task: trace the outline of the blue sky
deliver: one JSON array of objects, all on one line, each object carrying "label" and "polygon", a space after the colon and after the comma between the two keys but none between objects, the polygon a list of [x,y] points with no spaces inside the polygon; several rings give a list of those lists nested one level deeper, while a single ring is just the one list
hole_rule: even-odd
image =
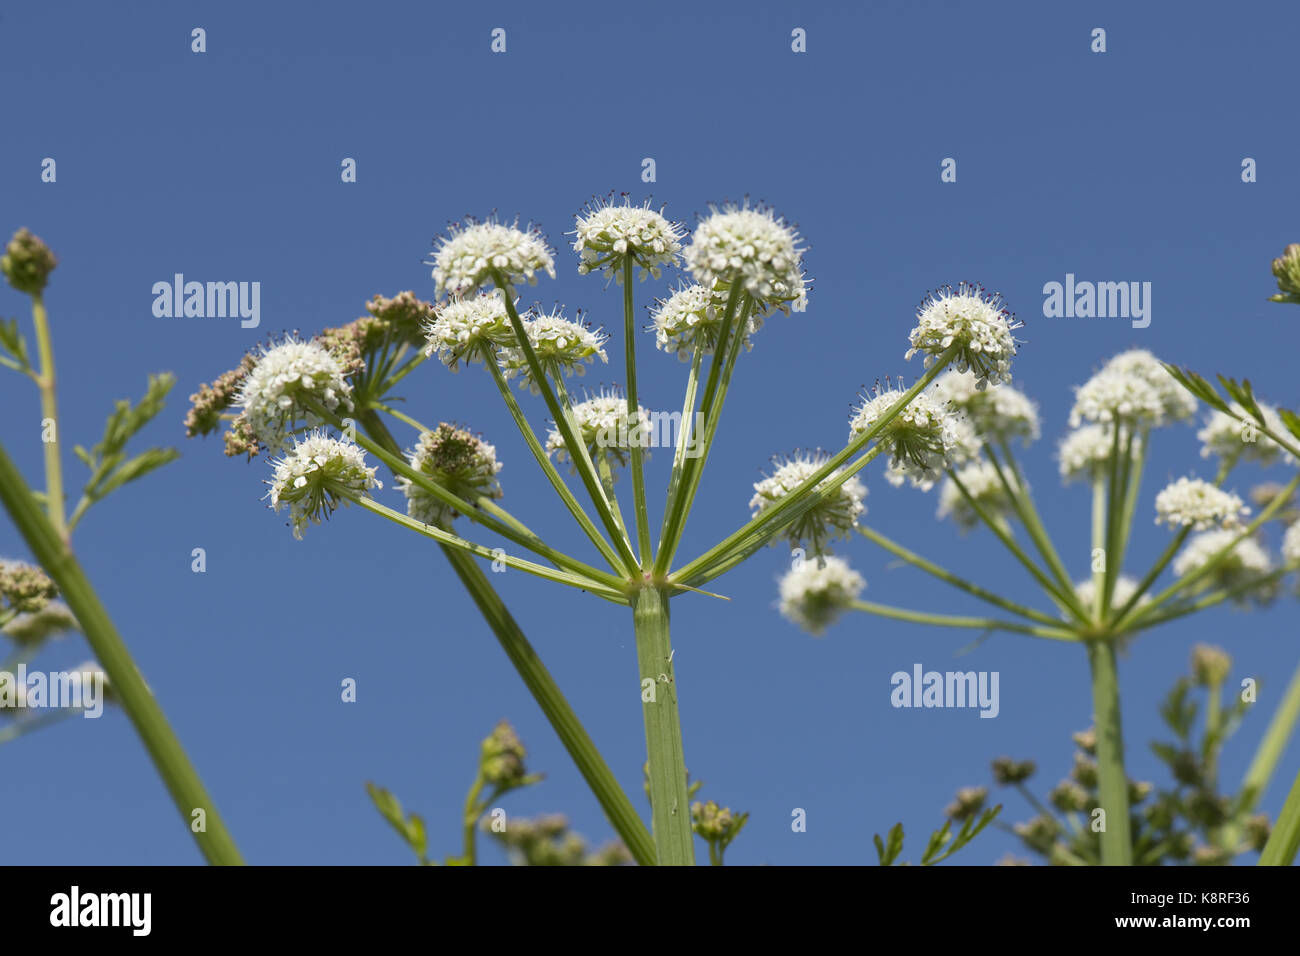
[{"label": "blue sky", "polygon": [[[876,378],[920,375],[920,359],[902,360],[916,304],[929,288],[970,278],[1000,291],[1025,323],[1015,382],[1041,404],[1045,437],[1022,458],[1049,527],[1076,577],[1087,573],[1088,492],[1060,486],[1053,454],[1077,385],[1112,353],[1136,346],[1204,372],[1249,376],[1263,398],[1295,408],[1295,309],[1270,304],[1269,260],[1298,235],[1289,5],[975,4],[673,3],[631,13],[605,4],[133,5],[129,16],[94,3],[10,6],[0,18],[0,60],[7,105],[0,165],[0,229],[32,228],[62,259],[49,290],[66,440],[92,444],[114,399],[139,396],[149,371],[173,370],[178,389],[144,440],[182,447],[183,459],[96,507],[77,534],[78,552],[250,863],[401,864],[409,855],[369,804],[363,782],[380,782],[428,820],[434,854],[456,852],[459,814],[481,739],[502,716],[514,722],[546,782],[503,803],[509,813],[564,812],[596,842],[612,833],[554,735],[432,543],[354,509],[297,541],[261,499],[268,466],[224,459],[219,440],[184,441],[185,397],[269,334],[349,322],[374,292],[434,294],[425,258],[447,221],[492,210],[540,223],[558,250],[559,277],[530,291],[542,304],[580,308],[622,338],[619,295],[578,272],[564,233],[587,198],[613,190],[652,196],[688,223],[712,202],[753,196],[800,225],[814,286],[808,312],[771,320],[741,363],[681,555],[689,559],[745,521],[751,488],[774,453],[843,444],[850,405]],[[988,781],[988,761],[1003,754],[1038,760],[1040,793],[1068,772],[1071,734],[1091,722],[1084,649],[999,634],[965,654],[974,634],[853,616],[819,640],[795,630],[773,608],[785,552],[776,548],[714,583],[731,601],[687,596],[672,607],[687,764],[708,797],[753,815],[728,857],[733,863],[872,863],[871,836],[902,820],[912,860],[958,786]],[[7,745],[0,803],[6,863],[193,863],[200,857],[122,713],[73,721]],[[493,579],[639,808],[644,742],[628,613],[513,572]],[[1223,607],[1143,636],[1120,663],[1130,774],[1164,781],[1146,743],[1162,731],[1156,706],[1200,640],[1223,644],[1262,693],[1222,764],[1225,780],[1238,780],[1300,655],[1294,599],[1249,616]],[[586,556],[481,369],[455,377],[430,364],[406,388],[413,415],[468,424],[498,445],[506,506],[554,542]],[[935,520],[936,495],[889,487],[876,467],[865,472],[870,525],[1016,599],[1044,606],[1031,580],[985,531],[963,537]],[[889,675],[914,665],[1000,672],[1001,714],[891,709]],[[235,319],[155,319],[150,287],[180,271],[193,280],[261,281],[262,327],[244,330]],[[1152,323],[1042,317],[1043,283],[1079,279],[1152,282]],[[843,550],[868,581],[867,599],[958,614],[980,607],[858,540]],[[1172,476],[1213,476],[1187,426],[1157,433],[1130,552],[1141,572],[1168,540],[1151,522],[1153,494]],[[0,380],[6,447],[33,480],[40,471],[37,394],[12,374]],[[686,368],[641,340],[642,402],[679,408]],[[959,859],[989,864],[1016,847],[1013,838],[989,831]],[[1300,760],[1294,742],[1263,808],[1275,814]],[[68,638],[39,659],[47,668],[77,663],[88,649]],[[661,500],[670,455],[654,455],[649,468],[652,508]],[[0,314],[26,317],[24,299],[5,288]],[[623,380],[617,361],[588,375],[590,385]],[[668,289],[668,280],[637,286],[638,308]],[[1228,483],[1242,493],[1269,473],[1243,470]],[[339,702],[342,678],[357,678],[358,703]],[[358,182],[339,182],[342,158],[357,159]],[[1092,28],[1107,29],[1107,53],[1089,52]],[[192,548],[207,549],[207,573],[190,572]],[[191,28],[206,29],[207,53],[190,52]],[[939,182],[944,157],[957,159],[957,183]],[[0,553],[25,554],[6,523]],[[40,182],[42,158],[57,160],[57,183]],[[488,49],[494,27],[508,31],[504,55]],[[1242,158],[1257,160],[1258,182],[1241,182]],[[791,832],[792,808],[807,810],[807,833]],[[807,30],[807,53],[790,51],[793,28]],[[657,182],[641,182],[642,158],[655,159]],[[1012,798],[1007,822],[1031,815]]]}]

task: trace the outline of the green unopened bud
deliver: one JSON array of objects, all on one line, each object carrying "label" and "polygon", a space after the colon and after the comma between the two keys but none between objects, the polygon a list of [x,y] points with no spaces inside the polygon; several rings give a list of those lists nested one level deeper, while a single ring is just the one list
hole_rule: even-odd
[{"label": "green unopened bud", "polygon": [[1131,805],[1139,804],[1149,797],[1154,790],[1154,785],[1146,781],[1129,781],[1129,800]]},{"label": "green unopened bud", "polygon": [[511,725],[503,719],[483,742],[481,760],[482,773],[485,781],[501,789],[509,789],[524,785],[527,775],[524,763],[526,751]]},{"label": "green unopened bud", "polygon": [[1082,786],[1091,790],[1096,788],[1098,781],[1098,768],[1096,762],[1076,752],[1074,764],[1069,775]]},{"label": "green unopened bud", "polygon": [[1094,728],[1090,728],[1084,731],[1077,732],[1072,735],[1072,739],[1076,746],[1087,754],[1091,755],[1095,755],[1096,751],[1096,734]]},{"label": "green unopened bud", "polygon": [[1088,808],[1090,801],[1087,791],[1075,781],[1063,780],[1049,793],[1049,801],[1058,809],[1064,812],[1080,812]]},{"label": "green unopened bud", "polygon": [[958,790],[953,803],[944,809],[945,816],[957,822],[962,822],[978,813],[984,805],[988,794],[987,787],[965,787]]},{"label": "green unopened bud", "polygon": [[0,596],[11,610],[20,614],[39,612],[59,593],[57,587],[42,568],[20,562],[0,561]]},{"label": "green unopened bud", "polygon": [[708,842],[717,841],[727,835],[733,825],[734,819],[730,808],[719,807],[717,803],[711,800],[706,803],[696,802],[691,807],[692,821],[696,833]]},{"label": "green unopened bud", "polygon": [[1210,645],[1199,644],[1193,647],[1191,665],[1194,678],[1198,686],[1214,688],[1220,687],[1226,679],[1231,667],[1232,659],[1224,650]]},{"label": "green unopened bud", "polygon": [[1059,831],[1059,826],[1051,816],[1040,815],[1027,822],[1016,823],[1013,827],[1013,832],[1029,847],[1044,853],[1048,852]]},{"label": "green unopened bud", "polygon": [[1018,762],[1009,757],[1004,756],[993,761],[992,770],[995,781],[1001,785],[1009,785],[1021,783],[1030,778],[1036,772],[1036,765],[1034,761],[1028,760]]},{"label": "green unopened bud", "polygon": [[1282,256],[1273,260],[1272,271],[1277,280],[1280,293],[1271,297],[1269,301],[1300,303],[1300,244],[1290,243],[1284,250]]},{"label": "green unopened bud", "polygon": [[25,227],[18,230],[5,248],[4,255],[0,259],[0,267],[12,287],[21,292],[31,295],[38,295],[44,290],[50,274],[57,265],[57,258],[41,239],[31,234]]},{"label": "green unopened bud", "polygon": [[1267,814],[1259,814],[1248,817],[1243,823],[1246,840],[1254,851],[1261,851],[1267,843],[1271,833],[1271,825]]}]

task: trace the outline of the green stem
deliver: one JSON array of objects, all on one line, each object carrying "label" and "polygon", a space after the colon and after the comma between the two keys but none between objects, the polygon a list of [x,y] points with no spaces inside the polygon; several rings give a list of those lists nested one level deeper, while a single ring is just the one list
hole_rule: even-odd
[{"label": "green stem", "polygon": [[1300,848],[1300,775],[1298,773],[1291,790],[1275,823],[1271,834],[1260,856],[1259,865],[1282,866],[1291,866]]},{"label": "green stem", "polygon": [[68,533],[65,521],[65,506],[59,445],[60,441],[56,394],[56,379],[52,343],[47,316],[42,293],[33,293],[33,318],[37,340],[41,371],[36,380],[40,391],[43,421],[48,420],[54,428],[53,441],[43,441],[46,485],[46,497],[49,520],[59,538],[66,541]]},{"label": "green stem", "polygon": [[[1107,520],[1107,485],[1099,475],[1094,474],[1092,485],[1091,536],[1092,547],[1091,560],[1093,591],[1093,607],[1089,609],[1093,621],[1098,624],[1102,621],[1107,560],[1108,556],[1105,546],[1105,539]],[[1098,554],[1100,550],[1101,563],[1098,567]]]},{"label": "green stem", "polygon": [[[112,622],[77,561],[49,518],[42,513],[23,477],[0,446],[0,499],[40,565],[58,585],[63,598],[76,618],[123,708],[134,726],[181,815],[208,863],[239,865],[243,861],[218,812]],[[205,810],[206,826],[200,833],[193,830],[194,809]]]},{"label": "green stem", "polygon": [[1125,770],[1117,667],[1114,643],[1094,639],[1086,644],[1091,668],[1098,768],[1098,794],[1101,806],[1105,813],[1105,829],[1101,834],[1101,852],[1103,866],[1129,866],[1132,861],[1127,775]]},{"label": "green stem", "polygon": [[[652,866],[656,860],[654,845],[647,829],[557,684],[489,581],[479,563],[472,555],[453,547],[440,545],[441,549],[488,624],[500,645],[554,730],[600,804],[607,818],[639,864]],[[399,449],[379,415],[369,410],[361,414],[360,423],[376,441],[392,451]]]},{"label": "green stem", "polygon": [[463,828],[463,854],[464,864],[470,866],[476,865],[476,848],[477,822],[482,812],[483,808],[478,801],[484,782],[481,770],[477,775],[467,795],[464,811]]},{"label": "green stem", "polygon": [[1013,455],[1009,444],[1004,439],[1000,444],[1008,466],[1015,480],[1014,488],[1007,478],[996,454],[990,446],[984,447],[1005,490],[1015,505],[1022,522],[1061,587],[1073,592],[1073,584],[1050,538],[1034,504],[1033,498]]},{"label": "green stem", "polygon": [[634,619],[649,769],[650,796],[655,844],[660,865],[694,865],[693,833],[686,784],[686,772],[669,633],[668,596],[659,588],[644,586],[633,599]]},{"label": "green stem", "polygon": [[1078,637],[1071,631],[1058,627],[1039,627],[994,619],[947,615],[916,611],[862,600],[854,600],[848,605],[854,609],[884,617],[916,623],[961,628],[973,628],[983,630],[1002,630],[1058,640],[1077,641]]},{"label": "green stem", "polygon": [[624,326],[627,388],[627,403],[629,428],[636,424],[637,439],[631,442],[631,466],[637,539],[643,573],[651,565],[651,543],[644,473],[643,448],[641,441],[640,426],[641,420],[638,394],[634,320],[633,260],[630,255],[623,258]]},{"label": "green stem", "polygon": [[1291,737],[1300,714],[1300,666],[1293,676],[1242,781],[1241,792],[1246,796],[1242,813],[1247,813],[1254,809],[1262,798]]}]

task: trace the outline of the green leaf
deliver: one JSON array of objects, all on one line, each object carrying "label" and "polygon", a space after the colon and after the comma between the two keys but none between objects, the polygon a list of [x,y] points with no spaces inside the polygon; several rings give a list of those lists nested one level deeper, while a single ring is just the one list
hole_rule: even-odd
[{"label": "green leaf", "polygon": [[1188,369],[1181,370],[1174,366],[1166,363],[1162,363],[1165,369],[1185,388],[1195,396],[1212,407],[1224,412],[1228,412],[1228,406],[1222,399],[1215,388],[1204,378]]},{"label": "green leaf", "polygon": [[31,367],[24,338],[20,330],[16,319],[0,320],[0,349],[12,356],[12,361],[2,362],[19,371],[30,371]]},{"label": "green leaf", "polygon": [[1218,379],[1230,396],[1249,414],[1257,420],[1259,424],[1266,425],[1264,417],[1256,402],[1249,380],[1239,383],[1234,379],[1219,375]]},{"label": "green leaf", "polygon": [[1284,425],[1293,436],[1300,439],[1300,417],[1290,410],[1283,408],[1279,408],[1278,413]]},{"label": "green leaf", "polygon": [[157,469],[179,457],[179,452],[169,448],[151,448],[127,460],[125,449],[128,442],[162,410],[167,396],[176,381],[170,372],[150,376],[145,394],[136,406],[127,400],[119,400],[106,420],[103,438],[89,451],[78,445],[73,451],[92,473],[84,488],[85,497],[89,503],[97,502],[116,489]]},{"label": "green leaf", "polygon": [[904,832],[901,822],[898,822],[888,831],[887,842],[882,841],[878,834],[874,836],[874,842],[877,850],[880,866],[892,866],[903,848]]}]

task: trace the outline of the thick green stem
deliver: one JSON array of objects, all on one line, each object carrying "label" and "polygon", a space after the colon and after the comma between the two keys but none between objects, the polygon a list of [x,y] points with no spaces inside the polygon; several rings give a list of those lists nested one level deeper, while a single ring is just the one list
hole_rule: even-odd
[{"label": "thick green stem", "polygon": [[1115,645],[1109,641],[1095,640],[1087,643],[1092,679],[1098,774],[1098,791],[1105,827],[1100,836],[1102,865],[1127,866],[1132,864],[1132,846],[1128,792],[1128,781],[1124,764],[1123,744]]},{"label": "thick green stem", "polygon": [[1246,797],[1243,812],[1249,812],[1257,806],[1268,786],[1300,716],[1300,667],[1298,667],[1291,680],[1243,779],[1241,791]]},{"label": "thick green stem", "polygon": [[[134,726],[183,819],[208,863],[239,866],[243,861],[216,808],[107,613],[77,561],[49,519],[41,511],[23,477],[0,446],[0,499],[40,565],[58,585],[62,596],[76,618],[123,709]],[[196,829],[202,817],[203,829]]]},{"label": "thick green stem", "polygon": [[654,839],[660,865],[694,865],[693,833],[687,793],[686,773],[669,634],[669,611],[667,594],[659,588],[645,586],[634,597],[634,621],[646,737]]},{"label": "thick green stem", "polygon": [[1275,823],[1269,839],[1261,853],[1259,865],[1291,866],[1300,848],[1300,774],[1297,775],[1287,799]]},{"label": "thick green stem", "polygon": [[635,439],[631,441],[631,466],[637,539],[642,571],[649,569],[651,562],[651,545],[647,502],[644,477],[643,448],[641,441],[636,359],[634,322],[633,257],[629,255],[623,258],[624,326],[626,367],[627,412],[629,429],[635,428]]},{"label": "thick green stem", "polygon": [[[58,419],[56,393],[56,379],[51,336],[42,293],[33,294],[33,318],[41,367],[37,382],[40,391],[43,422],[41,431],[44,451],[47,511],[51,524],[59,538],[66,541],[68,532],[65,521],[65,509],[60,452],[60,425]],[[45,441],[45,429],[52,428],[51,440]]]}]

